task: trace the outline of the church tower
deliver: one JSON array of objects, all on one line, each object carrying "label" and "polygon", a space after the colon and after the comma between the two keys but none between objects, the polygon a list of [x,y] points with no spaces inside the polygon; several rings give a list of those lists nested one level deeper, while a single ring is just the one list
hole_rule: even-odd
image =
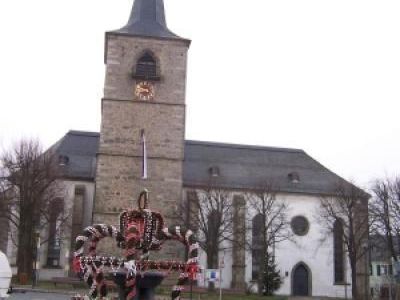
[{"label": "church tower", "polygon": [[[182,196],[182,177],[184,153],[185,115],[185,94],[187,55],[190,41],[179,37],[170,31],[166,25],[163,0],[135,0],[128,24],[121,29],[106,33],[105,50],[106,75],[102,107],[102,117],[99,150],[97,157],[96,186],[93,221],[95,223],[117,224],[120,210],[136,206],[136,200],[140,192],[145,188],[150,190],[150,207],[166,215],[168,224]],[[144,137],[147,151],[147,174],[143,174],[143,141]]]}]

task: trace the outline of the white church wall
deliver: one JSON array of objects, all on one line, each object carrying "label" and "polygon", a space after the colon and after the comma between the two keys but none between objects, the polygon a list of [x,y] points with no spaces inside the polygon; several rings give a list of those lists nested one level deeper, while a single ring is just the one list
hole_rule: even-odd
[{"label": "white church wall", "polygon": [[[66,201],[65,205],[72,211],[74,203],[76,188],[79,187],[83,187],[85,191],[83,206],[83,227],[86,227],[92,224],[92,217],[94,198],[94,194],[95,184],[91,182],[75,181],[65,181],[65,184],[67,192]],[[71,256],[74,249],[70,249],[71,247],[71,232],[67,232],[67,237],[62,245],[61,253],[60,258],[60,265],[64,271],[65,276],[67,276],[70,269],[69,261]],[[69,225],[72,226],[72,215],[69,221]]]},{"label": "white church wall", "polygon": [[[226,249],[219,251],[219,262],[223,261],[223,265],[221,269],[222,281],[215,283],[215,288],[219,288],[221,284],[223,289],[227,289],[231,288],[232,278],[232,263],[233,265],[232,256],[232,246],[230,242],[226,242],[221,246]],[[199,255],[199,263],[202,268],[205,272],[207,269],[207,256],[205,252],[200,248]],[[206,280],[206,274],[204,273],[201,277],[201,279],[198,284],[203,287],[207,287],[208,283]]]},{"label": "white church wall", "polygon": [[11,266],[15,266],[16,264],[17,250],[18,250],[16,245],[18,237],[18,230],[10,220],[9,225],[9,229],[7,245],[7,252],[6,254],[9,260],[9,262]]},{"label": "white church wall", "polygon": [[[316,214],[318,213],[319,201],[318,197],[312,196],[284,194],[280,194],[277,199],[288,202],[289,208],[288,215],[289,221],[296,216],[303,216],[309,221],[309,232],[304,236],[294,236],[293,241],[285,241],[276,245],[275,253],[277,263],[283,279],[283,284],[276,294],[288,295],[292,294],[292,273],[296,265],[301,262],[307,265],[311,272],[311,291],[313,296],[320,296],[341,297],[345,297],[345,285],[334,285],[333,246],[333,237],[328,235],[322,243],[323,233],[323,228],[316,221]],[[251,254],[247,252],[246,259],[246,279],[249,283],[251,279]],[[347,293],[351,295],[351,286],[347,286]],[[347,265],[347,278],[350,277],[349,270],[351,270]]]},{"label": "white church wall", "polygon": [[221,267],[221,273],[222,275],[221,282],[216,284],[217,288],[218,286],[219,288],[221,283],[222,288],[227,289],[231,288],[232,276],[232,266],[233,262],[232,257],[232,245],[229,241],[225,241],[222,246],[224,249],[219,251],[219,260]]},{"label": "white church wall", "polygon": [[[293,241],[285,241],[276,245],[275,252],[277,265],[283,280],[283,284],[276,294],[283,295],[292,295],[292,275],[295,267],[300,263],[304,263],[309,269],[311,273],[311,292],[313,296],[342,297],[351,297],[351,285],[336,285],[334,282],[334,271],[333,234],[326,236],[326,232],[322,226],[316,220],[320,201],[319,196],[296,194],[287,194],[281,193],[277,195],[278,201],[285,201],[288,205],[288,219],[290,222],[293,217],[302,216],[308,220],[309,224],[309,229],[306,235],[302,236],[293,235]],[[230,288],[232,279],[232,249],[231,245],[226,245],[229,250],[225,250],[225,266],[222,272],[224,279],[222,283],[222,288]],[[252,291],[257,292],[257,285],[252,279],[252,258],[251,251],[247,250],[245,254],[245,278],[247,286],[252,286]],[[347,283],[351,283],[351,270],[348,262],[346,259],[345,275]],[[246,211],[246,216],[249,222],[257,214],[247,204]],[[206,268],[206,254],[201,249],[200,254],[200,265]],[[247,241],[251,245],[251,227],[247,231]],[[201,281],[200,286],[206,286],[206,283]],[[221,250],[220,259],[224,253]],[[241,194],[239,191],[232,194]],[[219,283],[215,285],[219,288]]]},{"label": "white church wall", "polygon": [[[92,222],[92,216],[94,196],[94,183],[90,182],[80,181],[63,181],[65,188],[65,192],[64,203],[66,210],[72,213],[73,209],[76,187],[83,187],[85,191],[85,194],[83,206],[83,227],[89,226]],[[64,272],[57,271],[57,276],[62,276],[63,274],[68,277],[69,267],[70,269],[69,261],[72,254],[73,249],[70,249],[71,245],[71,234],[70,230],[66,230],[63,234],[64,239],[63,240],[61,248],[60,261],[60,267]],[[55,277],[50,270],[44,270],[41,275],[41,279],[50,279],[51,277]],[[68,220],[67,228],[71,228],[72,224],[72,214]],[[41,261],[46,265],[46,256],[44,255]],[[45,250],[45,252],[47,248],[47,244]]]},{"label": "white church wall", "polygon": [[[47,244],[49,230],[47,226],[40,232],[41,240],[43,243],[40,249],[40,258],[39,263],[40,267],[39,278],[41,280],[49,280],[54,277],[68,276],[71,239],[71,234],[70,230],[72,223],[72,216],[70,216],[63,227],[61,234],[61,244],[60,263],[58,267],[51,267],[47,266],[47,262],[48,242]],[[84,214],[84,226],[91,224],[93,204],[94,194],[94,183],[90,182],[74,181],[62,181],[61,183],[63,186],[60,196],[64,199],[64,210],[66,214],[70,214],[73,208],[75,193],[75,188],[78,186],[85,188]],[[17,248],[11,239],[11,234],[16,237],[17,231],[12,229],[10,230],[8,243],[7,254],[13,266],[16,262]],[[16,274],[17,270],[14,266],[13,273]]]}]

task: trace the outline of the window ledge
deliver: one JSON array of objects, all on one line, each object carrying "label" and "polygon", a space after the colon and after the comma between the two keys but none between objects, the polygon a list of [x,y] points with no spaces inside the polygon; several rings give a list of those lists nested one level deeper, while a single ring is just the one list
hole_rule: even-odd
[{"label": "window ledge", "polygon": [[351,284],[350,283],[342,282],[335,282],[334,285],[341,286],[350,286]]},{"label": "window ledge", "polygon": [[155,76],[150,76],[140,75],[132,74],[132,78],[137,80],[141,80],[156,81],[160,81],[161,79],[161,77],[157,75]]},{"label": "window ledge", "polygon": [[253,279],[249,281],[249,283],[256,284],[258,283],[258,280],[257,279]]},{"label": "window ledge", "polygon": [[41,268],[48,269],[62,269],[62,267],[60,266],[53,266],[49,265],[45,265]]}]

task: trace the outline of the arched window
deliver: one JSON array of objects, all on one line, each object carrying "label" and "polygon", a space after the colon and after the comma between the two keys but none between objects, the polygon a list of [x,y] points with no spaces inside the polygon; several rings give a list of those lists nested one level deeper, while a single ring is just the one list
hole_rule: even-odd
[{"label": "arched window", "polygon": [[342,221],[339,219],[335,221],[333,231],[333,236],[334,258],[334,279],[335,283],[344,283],[345,279],[345,269],[344,262],[345,264],[344,255],[344,234]]},{"label": "arched window", "polygon": [[146,79],[156,79],[157,77],[157,66],[156,61],[151,53],[147,52],[146,51],[139,59],[136,64],[136,70],[135,75],[134,77]]},{"label": "arched window", "polygon": [[262,214],[258,214],[253,218],[252,223],[252,280],[257,280],[259,276],[260,268],[261,263],[262,263],[261,259],[263,256],[262,250],[263,234],[264,218]]},{"label": "arched window", "polygon": [[49,225],[48,223],[49,228],[48,245],[47,262],[47,266],[52,267],[57,267],[60,265],[61,243],[61,219],[64,207],[64,202],[62,198],[57,198],[50,202],[49,207]]}]

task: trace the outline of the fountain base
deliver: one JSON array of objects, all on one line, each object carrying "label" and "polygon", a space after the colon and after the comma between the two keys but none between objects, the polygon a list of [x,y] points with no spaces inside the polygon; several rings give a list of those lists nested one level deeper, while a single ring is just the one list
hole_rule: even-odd
[{"label": "fountain base", "polygon": [[[134,300],[155,300],[155,290],[161,283],[165,277],[165,274],[160,272],[147,272],[137,276],[136,280],[137,288],[137,294]],[[118,285],[119,289],[119,300],[125,300],[125,289],[126,273],[114,273],[114,282]]]}]

